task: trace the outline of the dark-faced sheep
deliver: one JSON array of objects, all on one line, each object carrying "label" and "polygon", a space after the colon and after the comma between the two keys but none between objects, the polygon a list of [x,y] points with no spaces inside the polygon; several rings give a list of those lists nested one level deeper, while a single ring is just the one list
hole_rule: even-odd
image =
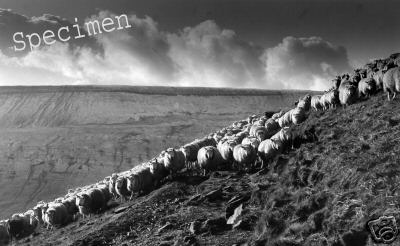
[{"label": "dark-faced sheep", "polygon": [[10,236],[7,230],[7,225],[8,221],[5,220],[1,220],[0,223],[0,245],[7,245],[9,243],[10,237]]},{"label": "dark-faced sheep", "polygon": [[[384,74],[383,79],[383,89],[385,93],[387,93],[388,98],[389,102],[392,98],[392,100],[396,97],[396,93],[399,92],[400,92],[400,67],[393,67],[395,68],[391,68]],[[393,93],[393,97],[390,96],[391,93]]]}]

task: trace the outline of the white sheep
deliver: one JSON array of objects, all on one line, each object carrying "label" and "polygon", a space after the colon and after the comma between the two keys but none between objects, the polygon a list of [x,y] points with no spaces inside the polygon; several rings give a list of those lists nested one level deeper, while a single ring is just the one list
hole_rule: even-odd
[{"label": "white sheep", "polygon": [[322,110],[323,108],[323,107],[321,103],[321,99],[322,95],[314,95],[313,97],[312,95],[311,102],[311,107],[316,111]]},{"label": "white sheep", "polygon": [[248,167],[256,161],[257,157],[257,151],[252,145],[248,144],[239,144],[234,147],[233,152],[233,157],[234,159],[237,163],[239,168],[245,167],[244,168]]},{"label": "white sheep", "polygon": [[288,110],[290,111],[287,111],[284,115],[279,118],[278,119],[278,123],[281,128],[287,126],[291,125],[292,123],[292,113],[291,111],[293,110]]},{"label": "white sheep", "polygon": [[222,140],[218,143],[217,148],[221,155],[224,160],[228,162],[233,161],[233,149],[238,143],[238,142],[231,138],[224,140]]},{"label": "white sheep", "polygon": [[376,83],[374,79],[372,78],[362,78],[358,84],[358,97],[361,98],[368,98],[373,94],[376,92]]},{"label": "white sheep", "polygon": [[76,205],[77,205],[79,209],[79,213],[81,214],[84,219],[85,217],[86,216],[90,216],[90,214],[99,212],[105,210],[107,203],[103,193],[100,189],[96,188],[92,188],[84,192],[78,194],[76,198]]},{"label": "white sheep", "polygon": [[373,77],[376,83],[377,90],[382,90],[383,88],[383,80],[384,72],[381,70],[379,70],[373,73]]},{"label": "white sheep", "polygon": [[265,139],[269,138],[275,134],[275,133],[279,131],[280,127],[280,126],[277,120],[272,119],[268,119],[265,123]]},{"label": "white sheep", "polygon": [[216,170],[224,161],[219,151],[216,147],[212,146],[205,146],[200,149],[198,153],[197,160],[198,165],[201,170],[203,170],[205,176],[208,171]]},{"label": "white sheep", "polygon": [[[266,139],[267,135],[266,128],[265,129],[264,125],[260,126],[253,125],[250,130],[250,134],[249,135],[253,137],[256,137],[260,142]],[[239,142],[241,142],[240,140]],[[243,141],[243,138],[242,139]]]},{"label": "white sheep", "polygon": [[345,106],[349,105],[355,102],[355,101],[357,97],[357,88],[352,82],[348,81],[345,81],[341,83],[339,87],[339,99],[341,104]]},{"label": "white sheep", "polygon": [[154,187],[153,177],[151,171],[150,173],[150,168],[146,167],[142,167],[127,177],[127,188],[129,192],[131,192],[130,200],[132,200],[134,194],[139,194],[143,192],[147,192],[151,191]]},{"label": "white sheep", "polygon": [[262,161],[262,168],[265,167],[265,164],[276,156],[282,151],[281,146],[282,145],[278,144],[277,143],[275,140],[271,139],[267,139],[263,141],[262,141],[258,147],[258,154],[260,157]]},{"label": "white sheep", "polygon": [[184,153],[180,150],[169,148],[166,152],[164,156],[164,162],[163,162],[165,167],[171,174],[171,176],[173,176],[178,172],[185,168],[185,162],[186,162]]},{"label": "white sheep", "polygon": [[118,178],[118,174],[114,173],[113,173],[110,178],[109,185],[109,191],[110,195],[114,198],[118,197],[118,195],[116,191],[116,182]]},{"label": "white sheep", "polygon": [[[388,98],[389,102],[392,98],[392,101],[396,96],[397,92],[400,92],[400,67],[393,67],[395,68],[391,68],[384,74],[383,79],[383,89],[385,93],[387,93]],[[391,98],[390,99],[390,94],[393,93],[393,97]]]},{"label": "white sheep", "polygon": [[306,109],[302,107],[296,107],[290,111],[291,121],[292,123],[297,125],[303,122],[307,119]]},{"label": "white sheep", "polygon": [[243,145],[249,145],[253,146],[254,149],[258,149],[258,147],[261,141],[259,141],[256,137],[252,137],[250,136],[245,138],[244,138],[241,143]]},{"label": "white sheep", "polygon": [[117,177],[115,184],[115,190],[118,196],[120,197],[122,203],[125,199],[125,202],[131,194],[128,190],[127,187],[127,178],[124,176],[122,175]]},{"label": "white sheep", "polygon": [[47,229],[51,228],[58,227],[65,225],[71,221],[72,220],[72,216],[68,214],[68,212],[67,208],[64,204],[51,202],[46,205],[48,206],[44,215],[44,220],[47,225]]}]

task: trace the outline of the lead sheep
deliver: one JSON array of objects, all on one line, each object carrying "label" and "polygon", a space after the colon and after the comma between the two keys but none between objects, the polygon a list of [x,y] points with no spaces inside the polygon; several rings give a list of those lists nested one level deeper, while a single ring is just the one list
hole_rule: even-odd
[{"label": "lead sheep", "polygon": [[211,171],[219,169],[218,168],[224,161],[219,151],[216,147],[212,146],[205,146],[200,149],[198,153],[197,160],[198,166],[200,170],[203,170],[203,175],[206,175],[208,171]]},{"label": "lead sheep", "polygon": [[[395,68],[391,68],[384,74],[383,79],[383,88],[385,93],[387,93],[388,98],[389,102],[392,98],[392,101],[396,96],[397,92],[400,92],[400,67],[393,67]],[[393,93],[393,97],[391,98],[390,99],[390,94]]]}]

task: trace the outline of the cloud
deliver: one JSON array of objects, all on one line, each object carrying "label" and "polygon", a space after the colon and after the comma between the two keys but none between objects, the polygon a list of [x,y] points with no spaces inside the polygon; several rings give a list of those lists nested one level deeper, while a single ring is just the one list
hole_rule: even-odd
[{"label": "cloud", "polygon": [[[277,89],[326,89],[331,78],[338,73],[349,69],[345,47],[336,46],[318,37],[304,38],[287,37],[275,47],[266,49],[240,39],[233,30],[220,28],[214,21],[209,20],[192,27],[187,27],[176,33],[171,33],[160,30],[157,23],[149,16],[140,18],[135,15],[129,15],[129,22],[133,28],[114,31],[80,39],[76,42],[61,42],[48,46],[44,46],[18,57],[9,54],[10,41],[4,38],[16,31],[35,32],[42,32],[47,29],[56,30],[61,26],[72,25],[67,20],[49,14],[30,18],[0,8],[0,31],[6,30],[7,34],[0,37],[0,85],[19,85],[104,84],[186,86],[238,87]],[[101,20],[107,17],[114,18],[115,14],[108,11],[102,11],[84,21]]]},{"label": "cloud", "polygon": [[285,37],[282,42],[275,47],[267,49],[264,54],[266,76],[266,81],[268,81],[268,86],[272,88],[301,89],[306,89],[323,90],[329,88],[331,79],[337,74],[351,70],[345,47],[333,45],[319,37],[298,38],[292,37]]},{"label": "cloud", "polygon": [[194,27],[186,27],[180,34],[168,34],[168,41],[170,45],[169,55],[178,67],[178,74],[179,84],[189,86],[195,84],[200,84],[204,86],[222,86],[245,87],[255,87],[262,86],[263,68],[263,63],[259,58],[262,53],[262,49],[237,38],[234,31],[220,28],[215,22],[210,20],[201,23]]}]

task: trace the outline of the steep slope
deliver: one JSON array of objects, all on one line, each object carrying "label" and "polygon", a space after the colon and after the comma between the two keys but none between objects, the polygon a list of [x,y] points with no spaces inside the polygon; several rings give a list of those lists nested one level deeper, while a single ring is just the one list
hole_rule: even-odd
[{"label": "steep slope", "polygon": [[[245,243],[252,245],[342,245],[351,246],[374,245],[366,228],[367,221],[385,215],[394,215],[400,222],[399,176],[400,164],[400,108],[397,101],[387,102],[385,96],[380,94],[368,100],[347,107],[321,112],[313,112],[304,124],[296,128],[299,133],[315,133],[318,139],[302,145],[275,159],[267,169],[254,174],[247,174],[224,171],[213,172],[207,180],[200,177],[185,176],[167,182],[160,188],[131,202],[124,204],[119,208],[110,209],[104,214],[78,221],[58,230],[50,231],[41,230],[35,236],[18,242],[24,245],[221,245],[229,245]],[[237,205],[243,203],[243,210],[234,227],[226,225],[225,216],[230,204],[234,203],[236,197]]]},{"label": "steep slope", "polygon": [[40,200],[51,200],[66,193],[67,189],[90,184],[102,179],[112,173],[127,170],[159,154],[162,150],[172,146],[178,146],[204,136],[207,132],[224,127],[235,119],[244,118],[253,113],[260,113],[266,110],[276,110],[292,107],[293,102],[307,92],[291,91],[285,92],[275,91],[196,88],[142,87],[109,87],[70,86],[66,87],[0,87],[0,179],[0,218],[5,218],[14,213],[24,211],[33,206]]}]

